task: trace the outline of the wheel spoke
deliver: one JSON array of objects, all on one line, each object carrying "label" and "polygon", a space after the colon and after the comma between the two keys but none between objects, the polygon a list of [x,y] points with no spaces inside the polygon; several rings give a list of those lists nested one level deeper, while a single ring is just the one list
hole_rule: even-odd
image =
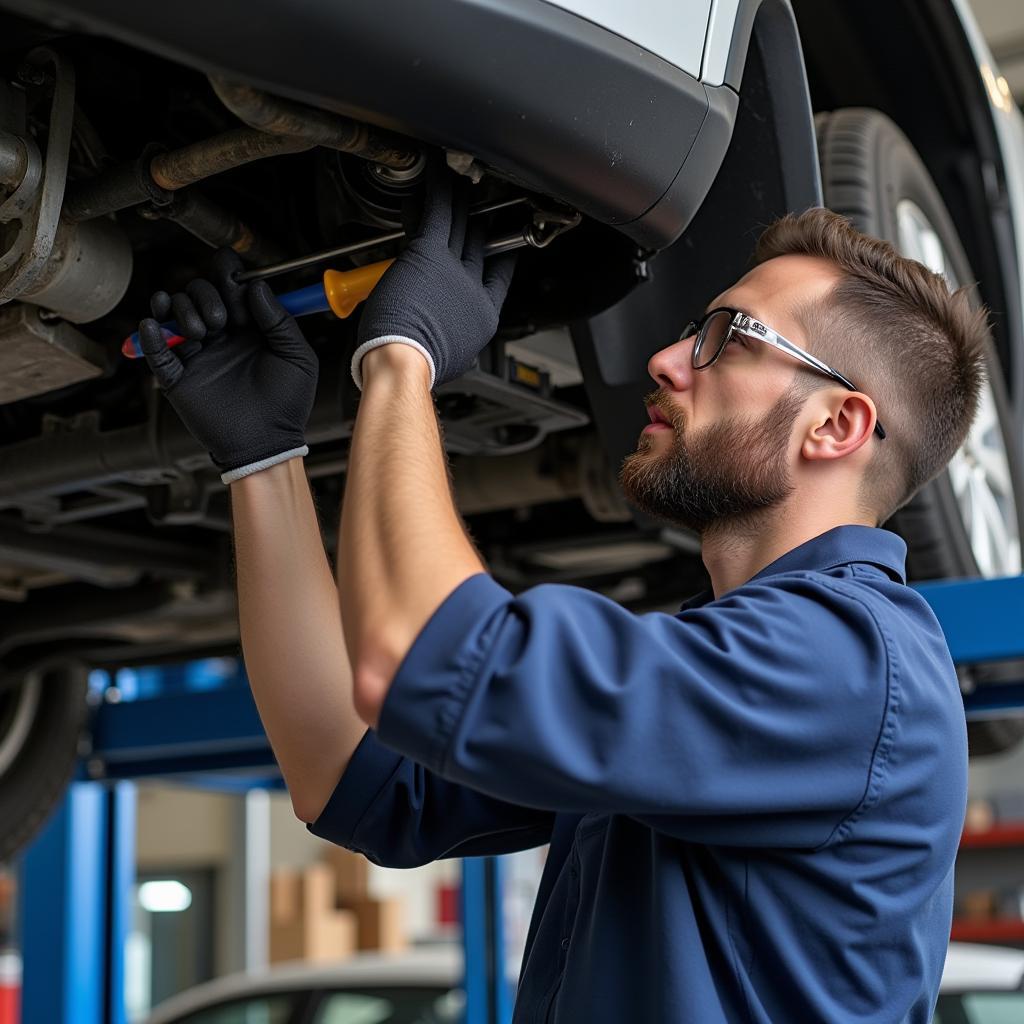
[{"label": "wheel spoke", "polygon": [[952,488],[958,500],[962,500],[968,486],[970,474],[970,469],[964,456],[961,452],[957,452],[951,460],[948,466],[948,471]]},{"label": "wheel spoke", "polygon": [[1011,475],[1005,449],[983,448],[979,447],[975,452],[975,456],[985,475],[989,487],[998,494],[1002,496],[1013,497]]},{"label": "wheel spoke", "polygon": [[1005,551],[1010,539],[1005,518],[990,489],[984,485],[984,481],[979,480],[978,488],[981,515],[987,526],[992,545],[995,551],[1000,552]]},{"label": "wheel spoke", "polygon": [[1009,522],[1003,508],[997,500],[979,470],[976,480],[977,512],[988,539],[990,559],[990,574],[1005,575],[1019,570],[1012,567],[1015,549],[1019,546],[1019,540],[1016,536],[1015,524]]},{"label": "wheel spoke", "polygon": [[985,383],[981,391],[977,413],[964,446],[950,461],[948,469],[950,482],[979,571],[985,576],[1020,572],[1020,544],[1016,516],[1016,502],[1009,462],[992,387]]},{"label": "wheel spoke", "polygon": [[983,508],[983,488],[979,488],[977,475],[971,473],[969,481],[968,490],[971,512],[969,532],[971,547],[974,557],[983,576],[992,576],[993,553],[991,549],[991,538]]},{"label": "wheel spoke", "polygon": [[981,390],[977,412],[970,431],[971,437],[981,437],[993,429],[999,435],[999,423],[994,398],[990,386],[986,383]]}]

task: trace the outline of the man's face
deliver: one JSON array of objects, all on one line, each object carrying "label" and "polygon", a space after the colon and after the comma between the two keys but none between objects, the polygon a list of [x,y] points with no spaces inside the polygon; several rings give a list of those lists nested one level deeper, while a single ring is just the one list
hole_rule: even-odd
[{"label": "man's face", "polygon": [[[654,354],[647,369],[659,387],[644,399],[654,415],[667,422],[652,422],[641,434],[637,450],[624,461],[619,478],[628,501],[656,518],[703,533],[711,526],[735,523],[784,502],[794,492],[793,472],[800,444],[793,445],[794,422],[805,401],[787,394],[798,370],[793,360],[758,341],[739,338],[730,342],[715,364],[702,372],[693,369],[691,359],[695,338],[689,336]],[[790,311],[801,301],[823,297],[835,283],[835,270],[826,262],[807,256],[783,256],[759,265],[707,307],[728,306],[744,310],[812,352],[813,346]]]}]

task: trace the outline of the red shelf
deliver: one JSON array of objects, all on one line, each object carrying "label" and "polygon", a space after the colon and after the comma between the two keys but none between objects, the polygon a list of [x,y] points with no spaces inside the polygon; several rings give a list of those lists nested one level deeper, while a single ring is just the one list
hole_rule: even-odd
[{"label": "red shelf", "polygon": [[1012,919],[978,921],[955,919],[952,924],[951,939],[961,941],[988,942],[1010,941],[1019,942],[1024,941],[1024,920]]},{"label": "red shelf", "polygon": [[964,832],[961,837],[960,848],[985,848],[1024,845],[1024,823],[1011,823],[995,826],[988,830],[976,832]]}]

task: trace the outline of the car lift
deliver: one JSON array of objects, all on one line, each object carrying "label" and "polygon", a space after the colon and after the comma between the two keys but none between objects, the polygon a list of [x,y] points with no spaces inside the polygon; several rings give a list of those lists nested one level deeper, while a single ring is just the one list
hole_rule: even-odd
[{"label": "car lift", "polygon": [[[124,1024],[124,949],[131,919],[135,831],[135,778],[162,777],[240,792],[255,787],[280,788],[281,782],[239,659],[230,672],[213,679],[199,671],[201,664],[141,670],[153,695],[98,704],[93,725],[93,745],[65,799],[23,859],[20,890],[21,951],[23,959],[22,1024]],[[944,581],[917,585],[940,620],[954,661],[959,666],[1024,659],[1024,575],[997,579]],[[462,912],[465,952],[466,1024],[509,1024],[513,997],[502,976],[501,859],[489,857],[463,860]],[[1020,681],[985,684],[965,696],[967,718],[1001,716],[1024,709],[1024,671]]]}]

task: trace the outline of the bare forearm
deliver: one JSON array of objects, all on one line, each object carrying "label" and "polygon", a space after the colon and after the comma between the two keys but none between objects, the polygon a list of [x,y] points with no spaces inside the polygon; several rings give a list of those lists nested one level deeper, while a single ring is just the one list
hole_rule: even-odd
[{"label": "bare forearm", "polygon": [[340,531],[338,589],[352,663],[358,669],[356,704],[364,719],[375,724],[387,685],[405,653],[437,607],[463,580],[485,569],[464,530],[451,498],[445,460],[424,359],[408,346],[392,345],[370,352],[363,361],[364,387],[352,443]]},{"label": "bare forearm", "polygon": [[288,787],[297,816],[312,822],[320,813],[366,729],[353,708],[352,675],[342,629],[337,592],[323,545],[302,459],[292,459],[231,483],[241,639],[245,664],[257,707]]}]

